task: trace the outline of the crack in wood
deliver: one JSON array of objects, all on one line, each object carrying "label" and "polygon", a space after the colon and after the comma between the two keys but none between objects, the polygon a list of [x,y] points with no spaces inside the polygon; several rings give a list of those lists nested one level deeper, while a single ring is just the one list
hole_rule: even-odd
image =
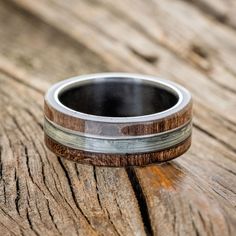
[{"label": "crack in wood", "polygon": [[206,223],[202,214],[198,209],[197,212],[197,213],[202,224],[205,231],[206,230],[207,232],[207,228]]},{"label": "crack in wood", "polygon": [[32,117],[33,121],[35,121],[36,124],[40,127],[43,132],[44,128],[43,130],[43,124],[39,122],[35,116],[34,114],[33,116],[33,114],[29,109],[25,108],[23,108],[26,113],[31,117]]},{"label": "crack in wood", "polygon": [[81,213],[88,224],[88,226],[89,224],[94,231],[94,227],[93,226],[86,215],[85,215],[83,211],[79,205],[79,202],[78,204],[77,199],[75,193],[73,189],[73,184],[70,177],[68,172],[62,161],[60,157],[58,157],[58,161],[64,172],[66,179],[67,179],[71,194],[73,200],[75,204],[75,205],[80,212]]},{"label": "crack in wood", "polygon": [[233,152],[236,153],[236,148],[235,148],[228,143],[227,143],[220,139],[218,137],[207,131],[195,123],[192,125],[197,129],[205,134],[211,138],[219,142],[220,143],[228,149]]},{"label": "crack in wood", "polygon": [[96,186],[96,193],[99,205],[101,209],[103,209],[100,198],[99,191],[97,184],[97,179],[96,168],[97,167],[93,166],[93,173]]},{"label": "crack in wood", "polygon": [[38,236],[40,236],[40,235],[35,229],[33,226],[33,223],[30,217],[29,213],[29,209],[27,207],[26,212],[26,219],[27,219],[31,230]]},{"label": "crack in wood", "polygon": [[2,180],[3,176],[3,172],[2,159],[2,154],[3,148],[1,144],[0,145],[0,180]]},{"label": "crack in wood", "polygon": [[16,188],[16,192],[15,203],[16,209],[19,215],[20,215],[19,205],[20,195],[20,191],[19,178],[17,177],[17,173],[15,168],[15,174]]},{"label": "crack in wood", "polygon": [[192,216],[193,216],[193,211],[192,206],[193,205],[189,204],[190,213],[192,226],[193,226],[193,229],[196,234],[196,236],[200,236],[201,235],[198,229]]},{"label": "crack in wood", "polygon": [[228,168],[227,168],[224,166],[218,163],[213,160],[208,160],[211,162],[215,165],[219,167],[220,168],[221,168],[230,173],[236,176],[236,172],[232,170],[231,170]]},{"label": "crack in wood", "polygon": [[109,211],[105,208],[104,208],[110,223],[111,223],[112,226],[114,230],[117,234],[119,236],[121,236],[116,227],[111,218]]},{"label": "crack in wood", "polygon": [[225,190],[226,190],[232,193],[236,199],[236,192],[225,185],[224,185],[218,180],[214,180],[214,182],[216,182],[224,191],[221,191],[224,193],[228,196],[228,195],[225,191]]},{"label": "crack in wood", "polygon": [[14,127],[11,131],[15,132],[15,130],[17,130],[23,135],[26,140],[29,140],[28,135],[25,133],[23,129],[23,125],[20,125],[17,121],[16,117],[13,116],[9,113],[8,112],[9,116],[13,119],[12,120],[14,123],[16,127]]},{"label": "crack in wood", "polygon": [[134,167],[127,167],[126,170],[127,174],[136,197],[140,210],[141,215],[143,222],[146,234],[149,236],[150,236],[154,235],[151,223],[151,221],[147,205],[147,202],[141,186],[139,182],[138,178],[135,172]]},{"label": "crack in wood", "polygon": [[3,189],[4,201],[5,205],[7,202],[6,189],[6,182],[3,178]]},{"label": "crack in wood", "polygon": [[26,159],[26,165],[30,179],[31,179],[32,183],[36,183],[35,182],[31,173],[29,162],[29,158],[28,149],[23,143],[21,143],[24,148],[24,152]]},{"label": "crack in wood", "polygon": [[33,221],[30,216],[29,211],[31,208],[30,204],[30,200],[29,197],[30,199],[30,194],[29,187],[27,181],[26,181],[27,197],[27,205],[28,205],[25,209],[26,214],[26,218],[28,222],[30,228],[33,232],[35,234],[38,236],[40,236],[40,235],[34,227],[33,225]]},{"label": "crack in wood", "polygon": [[50,208],[49,201],[50,200],[46,199],[46,203],[48,210],[48,212],[52,222],[60,235],[62,235],[62,234],[59,229],[55,221],[54,217]]}]

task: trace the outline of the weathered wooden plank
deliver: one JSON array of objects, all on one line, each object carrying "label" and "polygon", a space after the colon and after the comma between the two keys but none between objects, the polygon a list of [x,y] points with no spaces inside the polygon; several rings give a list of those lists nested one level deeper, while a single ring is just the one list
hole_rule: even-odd
[{"label": "weathered wooden plank", "polygon": [[[81,44],[73,39],[64,35],[56,29],[50,27],[45,23],[36,19],[36,18],[17,8],[13,8],[8,0],[7,3],[1,2],[0,15],[0,28],[1,42],[0,47],[1,55],[20,68],[24,68],[28,75],[28,76],[37,77],[39,81],[50,81],[55,82],[74,75],[86,73],[94,73],[100,70],[107,72],[108,68],[103,60],[94,53],[87,49]],[[90,59],[94,57],[94,61]]]},{"label": "weathered wooden plank", "polygon": [[[60,31],[64,32],[64,37],[58,31],[52,31],[59,39],[66,38],[63,45],[67,50],[71,49],[73,58],[83,61],[77,57],[78,50],[76,44],[81,50],[86,45],[85,55],[89,54],[87,63],[94,69],[93,61],[103,61],[109,70],[121,70],[145,72],[154,74],[159,73],[176,81],[183,84],[192,91],[195,101],[195,129],[192,150],[178,160],[162,166],[154,166],[137,169],[126,170],[135,190],[147,233],[165,235],[196,235],[234,235],[236,218],[235,207],[235,141],[235,116],[233,108],[235,107],[235,96],[233,92],[235,88],[233,66],[228,73],[224,66],[220,69],[222,74],[226,73],[229,78],[230,86],[224,86],[224,81],[219,78],[220,84],[215,83],[217,79],[209,80],[209,76],[201,63],[198,67],[191,61],[181,55],[181,50],[177,47],[184,38],[178,39],[171,31],[172,27],[179,22],[175,14],[170,12],[164,14],[166,21],[170,22],[170,28],[166,28],[167,32],[170,37],[167,45],[153,43],[147,36],[145,31],[136,29],[124,15],[121,22],[107,10],[105,5],[94,6],[82,2],[81,15],[76,13],[76,18],[71,12],[70,6],[66,11],[62,7],[48,8],[47,2],[30,2],[24,1],[24,7],[29,8],[44,20]],[[109,222],[110,228],[114,234],[124,234],[126,227],[122,220],[130,220],[130,212],[124,211],[122,219],[116,217],[119,207],[126,208],[125,202],[135,201],[131,187],[124,170],[97,169],[94,173],[92,167],[85,167],[64,161],[58,162],[52,154],[42,154],[45,161],[46,181],[51,183],[54,172],[59,171],[56,181],[59,191],[55,187],[51,190],[54,195],[62,194],[67,200],[67,204],[57,196],[64,207],[69,203],[76,208],[76,214],[71,213],[75,222],[82,221],[77,229],[65,208],[60,209],[66,215],[63,222],[56,203],[51,207],[55,212],[56,222],[61,222],[60,232],[65,232],[69,219],[73,230],[84,230],[83,234],[89,230],[93,233],[103,233],[104,228],[97,226],[94,217],[97,213],[88,202],[88,193],[92,194],[91,199],[97,201],[95,188],[97,179],[98,192],[101,200],[102,209],[107,209],[112,215],[108,221],[104,212],[102,217]],[[34,83],[35,76],[50,81],[56,81],[61,71],[67,75],[70,71],[69,65],[74,67],[79,66],[77,60],[72,60],[67,63],[63,58],[64,49],[59,51],[60,39],[54,47],[50,48],[51,42],[47,38],[51,30],[45,25],[41,27],[46,30],[37,35],[42,43],[41,50],[47,46],[50,53],[39,59],[40,69],[36,67],[30,68],[20,63],[19,59],[5,56],[0,61],[1,68],[4,73],[9,75],[14,71],[20,72],[21,78],[16,78],[29,86],[36,86],[41,90],[37,79]],[[2,100],[16,103],[21,108],[28,97],[37,97],[28,103],[38,122],[32,121],[31,129],[24,125],[24,134],[18,131],[20,137],[26,134],[29,138],[37,140],[37,146],[30,146],[33,151],[43,145],[42,137],[34,137],[34,128],[42,136],[42,130],[36,125],[42,121],[42,110],[35,108],[42,95],[34,95],[33,90],[22,85],[18,87],[16,83],[7,78],[2,93],[14,88],[16,95],[5,93]],[[49,231],[45,225],[39,219],[35,202],[43,206],[43,200],[40,194],[38,199],[31,190],[30,205],[34,212],[29,215],[32,220],[31,227],[44,233],[57,232],[56,229]],[[21,48],[24,56],[37,54],[37,47],[32,46],[29,39],[21,38],[12,50],[12,55],[17,55],[14,49]],[[30,162],[30,169],[36,169],[33,180],[41,184],[42,176],[40,162]],[[30,225],[25,214],[25,224],[18,220],[17,227],[10,228],[16,235],[22,230],[28,233]],[[16,30],[19,34],[25,25],[29,27],[24,34],[34,32],[32,24],[23,17],[12,19],[12,24],[22,18],[22,26]],[[13,157],[22,156],[22,163],[26,159],[21,142],[13,145]],[[152,22],[152,16],[143,3],[139,2],[139,12],[145,12],[146,16],[140,15],[141,19],[146,19]],[[10,109],[12,116],[19,122],[26,122],[22,118],[28,116],[18,109],[15,113]],[[132,225],[137,231],[132,228],[130,232],[138,232],[137,222],[140,217],[136,206],[133,206],[136,216]],[[28,193],[22,179],[19,190],[23,199],[27,199]],[[227,47],[232,43],[234,33],[220,27],[223,33],[229,37]],[[120,187],[126,187],[132,197],[120,193]],[[6,224],[2,226],[3,230],[9,229],[9,218],[3,214]],[[197,14],[196,27],[203,21],[204,28],[208,21],[202,16],[200,23]],[[78,181],[76,174],[76,167],[82,174],[82,178]],[[84,217],[76,207],[75,202],[79,202],[78,206],[85,212]],[[14,189],[14,181],[10,181],[4,171],[4,179],[10,182]],[[62,58],[60,66],[51,58]],[[10,118],[7,127],[15,127],[14,122]],[[162,5],[160,12],[165,13],[168,5]],[[224,42],[215,40],[213,50],[217,46]],[[2,184],[2,190],[6,185],[8,196],[11,191],[8,185]],[[87,215],[93,228],[85,223]],[[181,2],[180,9],[190,9]],[[113,22],[107,25],[108,30],[104,29],[104,22]],[[218,64],[214,61],[214,73],[216,73]],[[112,227],[112,222],[116,223],[117,233]],[[92,14],[97,17],[92,21],[88,16]],[[91,40],[91,36],[96,36],[96,44]],[[25,93],[20,101],[15,97]],[[150,29],[158,29],[156,25],[150,25]],[[7,151],[11,148],[4,148],[4,157]],[[227,49],[227,54],[233,57],[232,53]],[[74,200],[70,190],[75,191]],[[18,64],[15,71],[12,63]],[[79,186],[83,194],[76,191]],[[195,12],[194,8],[190,8],[191,14]],[[29,171],[25,170],[24,175],[28,176]],[[8,50],[2,45],[1,51]],[[90,14],[82,14],[86,9]],[[189,31],[189,26],[181,30]],[[218,60],[226,60],[221,55]],[[35,228],[35,222],[39,221],[39,225]],[[9,147],[5,141],[3,147]],[[35,19],[34,24],[41,24]],[[8,213],[10,208],[3,208]],[[23,217],[25,212],[20,207]],[[47,70],[48,64],[53,68]],[[16,142],[13,135],[11,141]],[[97,19],[103,19],[101,24]],[[215,33],[218,39],[220,33]],[[57,171],[51,171],[52,166]],[[8,42],[8,46],[15,43]],[[96,210],[100,206],[96,203]],[[183,48],[184,55],[187,49]],[[50,204],[54,201],[49,198]],[[219,30],[214,28],[214,33]],[[68,173],[69,179],[64,173]],[[103,179],[109,179],[108,183]],[[165,26],[163,22],[162,31]],[[22,142],[26,139],[20,138]]]},{"label": "weathered wooden plank", "polygon": [[[145,235],[144,229],[136,199],[125,169],[109,169],[103,168],[97,169],[90,166],[78,165],[64,160],[58,159],[44,147],[42,124],[43,118],[42,106],[43,102],[43,94],[49,85],[48,81],[55,79],[54,74],[57,62],[50,63],[54,70],[44,71],[45,79],[37,77],[38,69],[33,66],[29,68],[23,64],[17,64],[21,60],[17,58],[9,58],[9,54],[0,58],[0,80],[1,112],[0,121],[1,137],[0,141],[1,173],[0,189],[2,194],[0,196],[1,227],[6,234],[47,235],[108,235]],[[43,40],[39,43],[43,48],[52,44],[47,31],[48,26],[42,25],[42,32],[36,36]],[[70,51],[76,50],[79,55],[80,49],[71,44],[71,39],[66,42],[62,34],[54,32],[53,36],[58,36],[58,44],[64,43]],[[64,52],[52,47],[50,51],[51,60],[59,56],[63,56]],[[24,55],[29,57],[39,48],[32,46]],[[68,73],[67,58],[64,58],[64,67],[60,71]],[[45,69],[49,60],[45,64],[44,57],[38,61]],[[7,7],[1,4],[1,11],[7,11]],[[18,15],[14,24],[23,18]],[[23,52],[25,48],[18,47]],[[17,41],[23,43],[25,39]],[[78,57],[74,65],[78,64]],[[80,62],[80,69],[84,62]],[[22,27],[27,25],[26,20]]]},{"label": "weathered wooden plank", "polygon": [[[84,166],[72,163],[64,160],[58,159],[46,149],[43,144],[42,115],[42,94],[1,73],[0,79],[1,86],[0,90],[1,96],[1,107],[5,107],[1,112],[1,164],[2,172],[1,187],[2,191],[1,200],[1,209],[7,208],[7,214],[15,220],[19,230],[26,233],[29,232],[37,234],[42,234],[42,233],[55,235],[60,233],[73,235],[79,233],[86,235],[106,234],[108,232],[112,235],[122,234],[133,235],[137,233],[144,234],[144,232],[136,200],[126,173],[124,169],[96,169],[90,166]],[[10,227],[5,220],[1,222],[8,228]],[[14,93],[6,93],[6,91],[14,91]],[[26,222],[25,224],[21,223],[23,218]]]}]

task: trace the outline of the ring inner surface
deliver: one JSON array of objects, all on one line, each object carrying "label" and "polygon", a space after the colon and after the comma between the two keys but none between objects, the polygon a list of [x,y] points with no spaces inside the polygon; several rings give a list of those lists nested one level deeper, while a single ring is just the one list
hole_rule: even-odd
[{"label": "ring inner surface", "polygon": [[58,96],[60,102],[65,106],[73,110],[92,115],[111,117],[131,117],[148,115],[164,111],[174,106],[178,101],[178,96],[172,89],[168,89],[158,84],[154,85],[141,80],[137,80],[128,78],[102,78],[100,79],[95,79],[83,84],[78,83],[73,86],[64,89]]}]

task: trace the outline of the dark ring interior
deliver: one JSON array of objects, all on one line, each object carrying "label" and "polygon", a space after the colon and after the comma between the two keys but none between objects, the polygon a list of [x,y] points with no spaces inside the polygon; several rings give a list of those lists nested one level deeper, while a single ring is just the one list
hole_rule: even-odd
[{"label": "dark ring interior", "polygon": [[110,79],[92,80],[88,83],[67,89],[59,94],[59,101],[67,107],[76,111],[93,115],[111,117],[130,117],[148,115],[161,112],[174,106],[178,101],[178,96],[172,91],[140,81],[126,79],[124,78],[117,79],[108,78]]}]

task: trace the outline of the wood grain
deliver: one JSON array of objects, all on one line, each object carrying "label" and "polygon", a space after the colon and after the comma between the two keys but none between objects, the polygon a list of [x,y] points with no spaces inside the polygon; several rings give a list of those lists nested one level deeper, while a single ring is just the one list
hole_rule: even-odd
[{"label": "wood grain", "polygon": [[[67,1],[55,0],[46,1],[17,0],[0,2],[0,105],[0,155],[1,159],[0,200],[0,231],[2,235],[199,235],[234,235],[236,230],[236,187],[235,183],[236,165],[236,113],[236,85],[235,50],[236,32],[232,26],[209,16],[210,12],[187,1],[173,0],[145,2],[133,0],[117,1]],[[194,127],[192,148],[182,158],[160,166],[156,165],[143,168],[106,168],[85,166],[55,157],[44,147],[42,126],[43,114],[43,92],[54,82],[75,75],[99,71],[122,71],[152,74],[171,79],[185,86],[191,91],[194,101]],[[220,3],[228,8],[224,0]],[[215,0],[209,7],[216,6]]]},{"label": "wood grain", "polygon": [[122,136],[131,136],[146,135],[153,134],[166,131],[177,128],[184,125],[192,120],[192,101],[189,102],[188,105],[175,114],[167,117],[161,120],[156,120],[143,122],[129,123],[122,124],[116,123],[115,125],[109,124],[104,123],[106,122],[97,122],[84,119],[79,119],[63,113],[59,111],[52,107],[45,101],[44,104],[44,113],[46,118],[51,121],[58,125],[59,125],[68,129],[74,130],[82,132],[89,134],[98,134],[109,135],[110,129],[115,135]]}]

